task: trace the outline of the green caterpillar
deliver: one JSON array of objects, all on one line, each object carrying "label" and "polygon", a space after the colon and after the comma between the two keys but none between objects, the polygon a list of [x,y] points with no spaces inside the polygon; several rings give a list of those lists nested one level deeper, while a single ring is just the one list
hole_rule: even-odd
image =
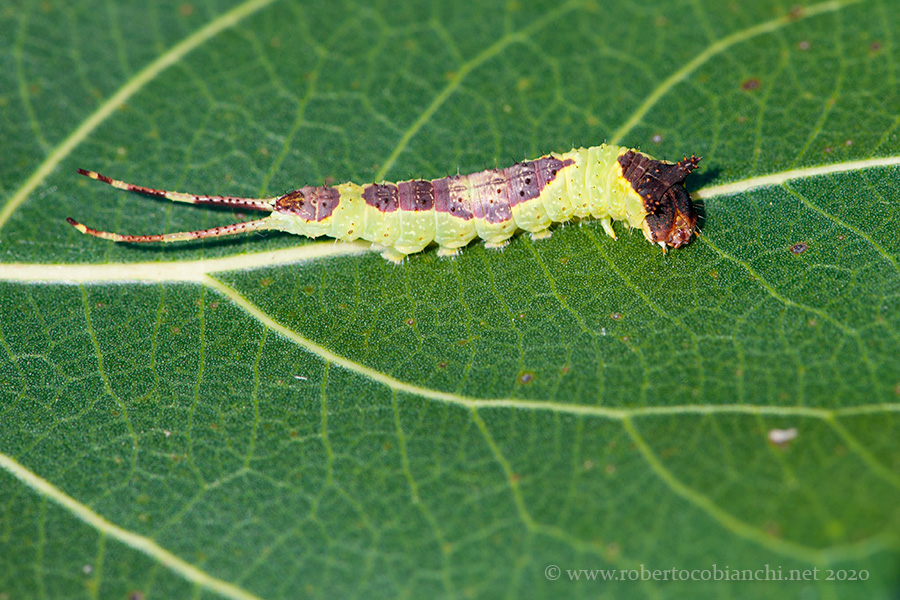
[{"label": "green caterpillar", "polygon": [[616,238],[611,221],[618,220],[640,229],[651,243],[677,248],[690,241],[698,216],[683,182],[698,165],[699,158],[692,156],[672,165],[634,150],[606,144],[519,162],[507,168],[434,179],[360,185],[349,183],[333,186],[307,186],[278,197],[262,199],[195,195],[152,189],[115,180],[95,172],[79,169],[78,173],[125,190],[181,202],[218,205],[270,212],[266,218],[203,230],[165,234],[133,236],[94,230],[68,217],[67,221],[82,233],[118,242],[169,242],[231,235],[256,230],[278,230],[314,238],[324,235],[349,242],[361,238],[380,246],[384,258],[397,262],[435,242],[439,247],[438,255],[452,255],[479,236],[490,248],[502,247],[518,229],[529,231],[534,239],[549,237],[550,224],[575,219],[597,218],[609,236]]}]

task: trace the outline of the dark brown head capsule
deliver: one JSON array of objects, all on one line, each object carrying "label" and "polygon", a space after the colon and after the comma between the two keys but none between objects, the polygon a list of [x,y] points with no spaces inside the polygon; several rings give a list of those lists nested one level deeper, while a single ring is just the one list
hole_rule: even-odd
[{"label": "dark brown head capsule", "polygon": [[624,177],[643,201],[646,212],[646,216],[643,227],[645,236],[652,242],[665,246],[677,248],[689,242],[697,222],[697,214],[689,194],[683,184],[686,178],[698,165],[700,159],[692,155],[674,164],[657,160],[637,151],[629,150],[617,158]]}]

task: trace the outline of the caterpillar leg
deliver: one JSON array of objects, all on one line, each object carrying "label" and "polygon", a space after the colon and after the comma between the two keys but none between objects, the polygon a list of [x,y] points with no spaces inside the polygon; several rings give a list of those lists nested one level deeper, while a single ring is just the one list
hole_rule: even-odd
[{"label": "caterpillar leg", "polygon": [[455,257],[459,255],[462,250],[458,247],[450,247],[442,246],[438,249],[437,254],[440,257]]},{"label": "caterpillar leg", "polygon": [[490,242],[485,241],[485,248],[492,249],[502,250],[504,248],[510,243],[510,239],[506,239],[502,241]]},{"label": "caterpillar leg", "polygon": [[531,232],[530,236],[533,241],[541,240],[550,238],[553,235],[549,229],[543,229],[545,230],[535,231]]},{"label": "caterpillar leg", "polygon": [[381,252],[381,256],[385,259],[396,264],[400,264],[404,261],[408,254],[403,253],[392,247],[385,247]]},{"label": "caterpillar leg", "polygon": [[610,217],[605,217],[601,219],[601,224],[604,230],[608,236],[615,240],[617,239],[616,234],[612,226],[612,222]]}]

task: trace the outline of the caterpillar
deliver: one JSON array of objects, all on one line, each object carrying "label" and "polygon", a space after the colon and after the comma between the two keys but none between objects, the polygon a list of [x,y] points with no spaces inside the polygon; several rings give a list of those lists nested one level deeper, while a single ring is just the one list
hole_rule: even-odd
[{"label": "caterpillar", "polygon": [[116,242],[169,242],[231,235],[258,230],[277,230],[314,238],[324,235],[349,242],[361,238],[381,248],[383,258],[397,262],[435,242],[439,246],[438,255],[454,255],[477,236],[490,248],[503,247],[518,229],[529,231],[534,239],[549,238],[551,223],[596,217],[609,237],[617,238],[611,223],[616,219],[642,231],[646,239],[663,247],[679,248],[689,242],[697,222],[697,213],[683,183],[701,160],[693,155],[676,163],[663,162],[633,149],[603,144],[516,163],[510,167],[430,180],[373,183],[366,185],[306,186],[277,197],[257,198],[197,195],[153,189],[112,179],[96,172],[79,169],[78,173],[120,189],[180,202],[226,206],[272,213],[265,218],[202,230],[152,235],[125,235],[92,229],[68,217],[66,221],[80,232]]}]

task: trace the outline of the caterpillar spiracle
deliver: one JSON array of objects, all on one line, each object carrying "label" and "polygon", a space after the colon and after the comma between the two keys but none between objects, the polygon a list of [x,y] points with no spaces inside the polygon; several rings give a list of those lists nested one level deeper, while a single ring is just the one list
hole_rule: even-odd
[{"label": "caterpillar spiracle", "polygon": [[270,212],[266,218],[203,230],[153,235],[124,235],[92,229],[68,217],[67,221],[82,233],[118,242],[169,242],[231,235],[258,230],[277,230],[314,238],[324,235],[349,242],[361,238],[380,246],[384,258],[397,262],[435,242],[439,247],[438,255],[452,255],[479,236],[487,247],[502,247],[518,229],[529,231],[534,239],[549,237],[551,223],[590,218],[599,219],[608,236],[616,238],[611,221],[622,221],[640,230],[650,242],[675,249],[689,242],[697,221],[696,211],[683,183],[701,160],[693,155],[676,163],[663,162],[633,149],[604,144],[596,147],[574,149],[562,154],[553,153],[504,168],[427,180],[375,183],[364,185],[346,183],[334,186],[305,186],[278,197],[260,198],[197,195],[153,189],[113,179],[95,172],[79,169],[78,173],[120,189],[180,202],[215,205]]}]

